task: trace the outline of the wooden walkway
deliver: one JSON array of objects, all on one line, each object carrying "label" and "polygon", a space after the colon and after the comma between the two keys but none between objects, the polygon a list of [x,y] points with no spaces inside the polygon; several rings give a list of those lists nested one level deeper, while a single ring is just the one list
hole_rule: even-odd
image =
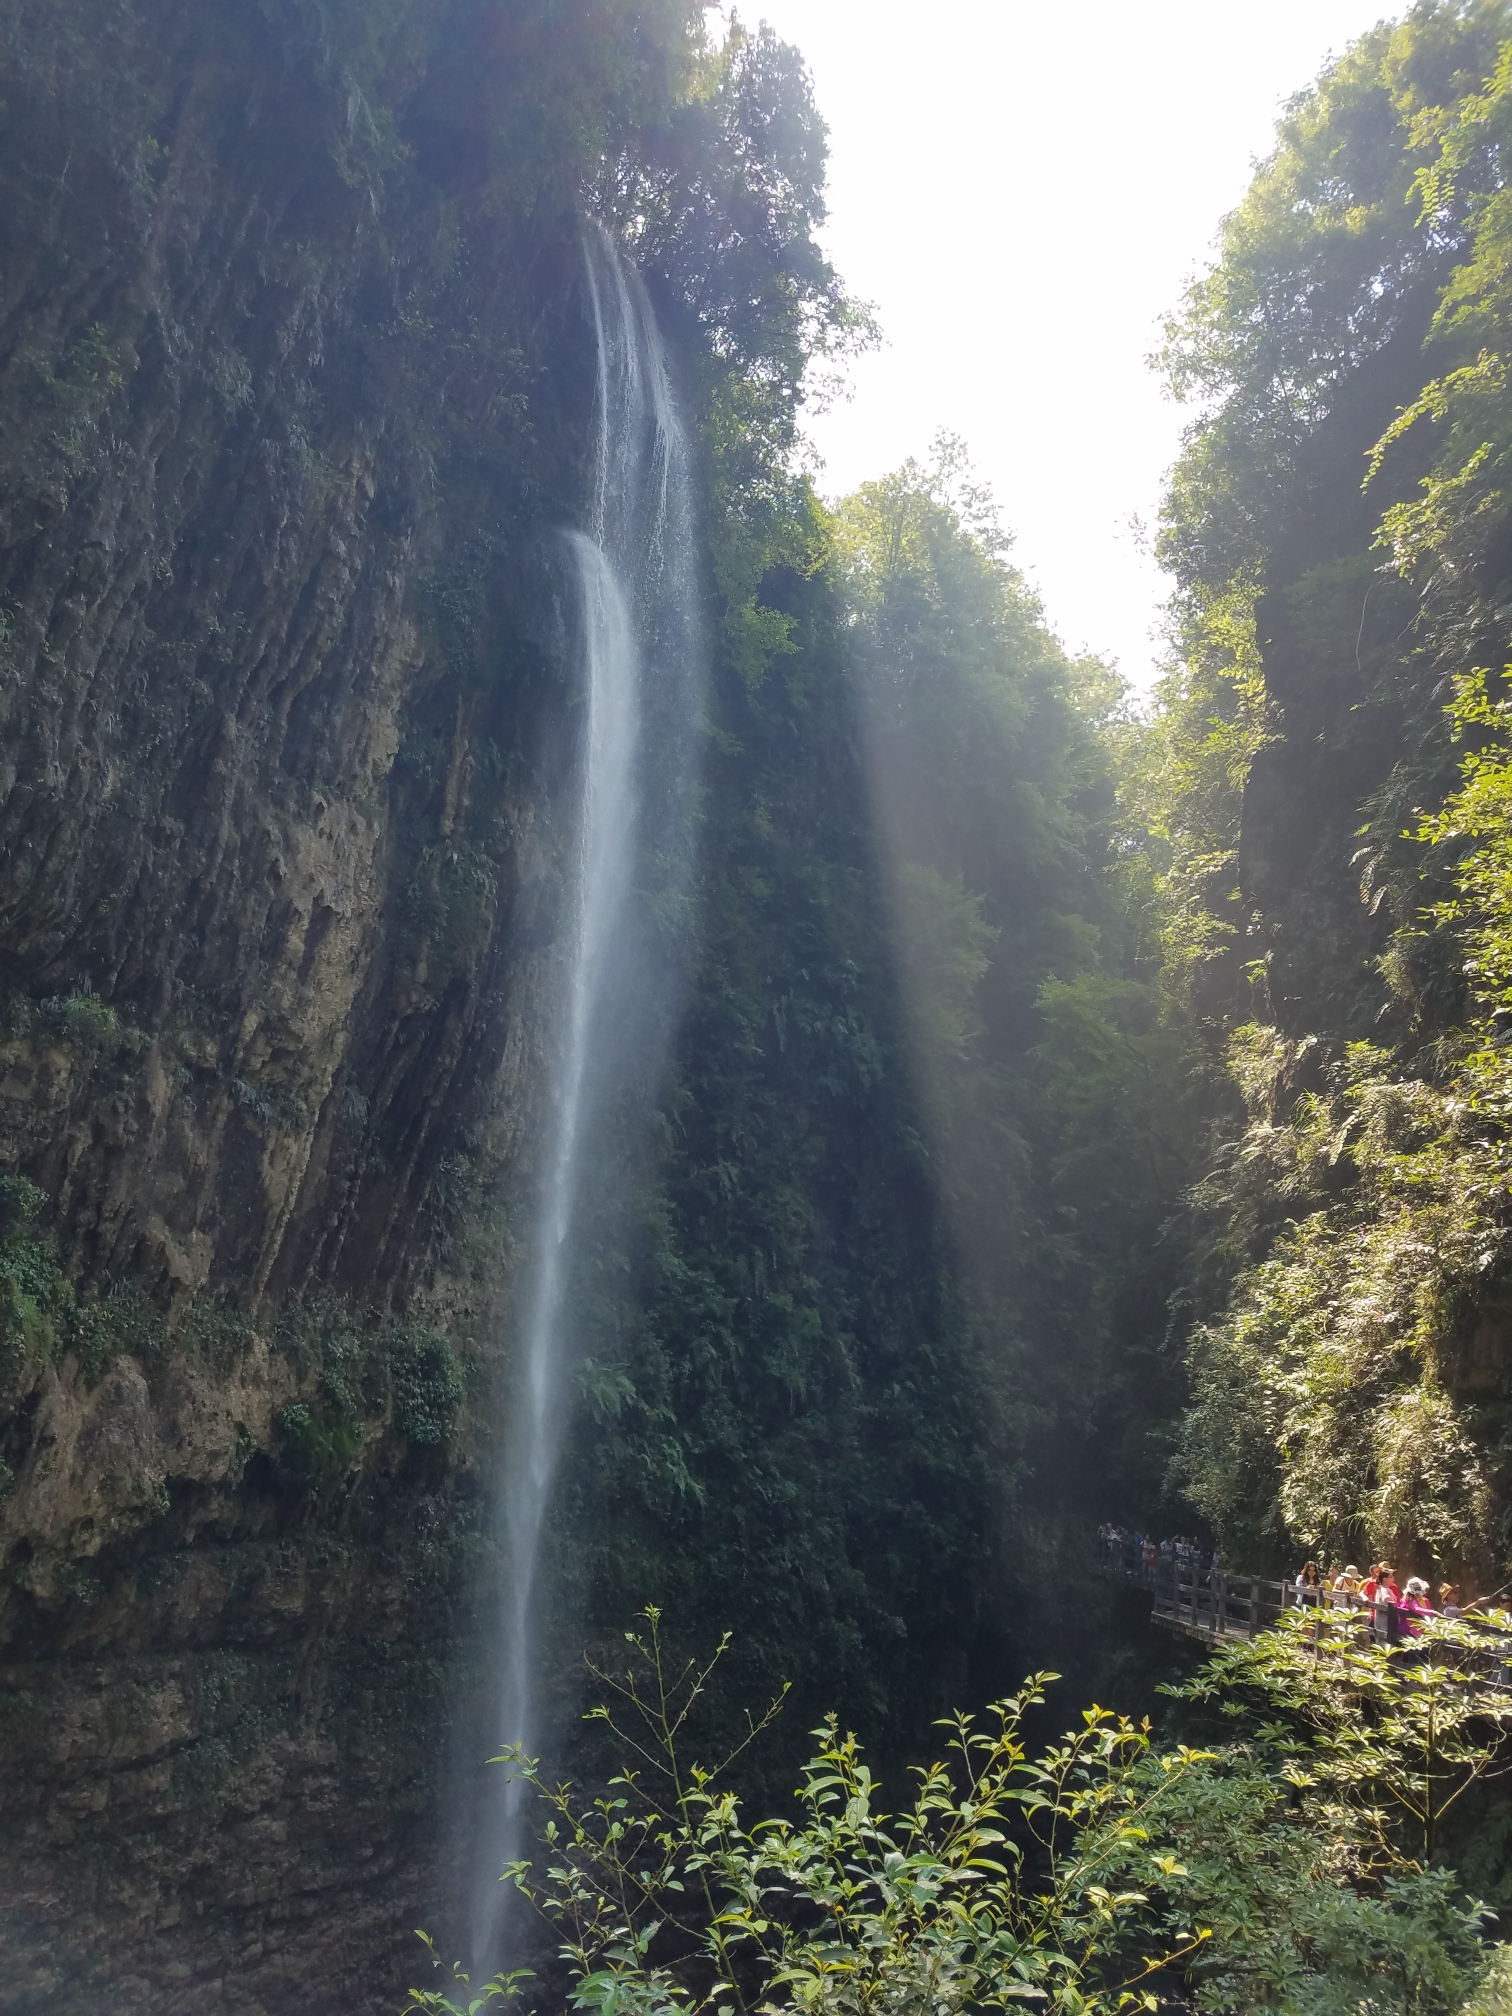
[{"label": "wooden walkway", "polygon": [[[1150,1569],[1130,1549],[1105,1548],[1099,1571],[1111,1578],[1150,1590],[1152,1598],[1152,1622],[1208,1644],[1229,1640],[1249,1640],[1276,1623],[1286,1608],[1321,1607],[1317,1599],[1305,1598],[1293,1584],[1182,1560],[1162,1558]],[[1348,1608],[1369,1608],[1351,1598]]]},{"label": "wooden walkway", "polygon": [[[1221,1642],[1248,1641],[1277,1623],[1286,1610],[1300,1609],[1329,1616],[1335,1629],[1308,1633],[1315,1648],[1338,1641],[1337,1630],[1353,1612],[1355,1627],[1343,1639],[1401,1649],[1406,1661],[1416,1661],[1425,1651],[1412,1636],[1402,1634],[1400,1612],[1391,1604],[1374,1605],[1351,1595],[1340,1603],[1324,1591],[1317,1598],[1288,1583],[1209,1566],[1192,1560],[1161,1559],[1148,1568],[1131,1547],[1106,1546],[1097,1565],[1103,1576],[1148,1590],[1152,1600],[1151,1622],[1211,1647]],[[1476,1628],[1476,1642],[1461,1642],[1446,1654],[1428,1652],[1435,1663],[1446,1655],[1471,1687],[1485,1694],[1493,1712],[1512,1721],[1512,1633],[1506,1613],[1490,1610],[1464,1619]]]}]

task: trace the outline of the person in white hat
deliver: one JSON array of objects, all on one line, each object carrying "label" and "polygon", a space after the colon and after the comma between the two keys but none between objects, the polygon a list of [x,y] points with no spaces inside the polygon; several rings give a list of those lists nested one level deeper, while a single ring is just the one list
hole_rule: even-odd
[{"label": "person in white hat", "polygon": [[1351,1565],[1346,1567],[1333,1580],[1330,1591],[1332,1606],[1345,1611],[1354,1607],[1360,1579],[1357,1567]]},{"label": "person in white hat", "polygon": [[1421,1628],[1416,1619],[1434,1615],[1429,1586],[1423,1577],[1414,1576],[1407,1579],[1399,1608],[1402,1629],[1409,1637],[1419,1637]]}]

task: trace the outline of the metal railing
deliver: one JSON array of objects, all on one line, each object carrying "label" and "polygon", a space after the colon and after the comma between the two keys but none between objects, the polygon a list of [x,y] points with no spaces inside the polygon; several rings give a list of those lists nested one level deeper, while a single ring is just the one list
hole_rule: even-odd
[{"label": "metal railing", "polygon": [[1129,1541],[1102,1542],[1102,1571],[1149,1589],[1152,1597],[1152,1621],[1214,1647],[1221,1642],[1251,1639],[1276,1624],[1287,1609],[1311,1612],[1321,1625],[1305,1633],[1317,1650],[1350,1642],[1399,1648],[1407,1671],[1425,1657],[1438,1666],[1447,1658],[1475,1690],[1503,1698],[1497,1713],[1505,1713],[1505,1697],[1512,1692],[1512,1637],[1505,1612],[1490,1610],[1466,1614],[1462,1620],[1472,1634],[1468,1643],[1462,1635],[1452,1648],[1419,1644],[1406,1614],[1391,1602],[1371,1603],[1352,1593],[1305,1589],[1290,1583],[1225,1569],[1205,1554],[1158,1555],[1153,1562]]},{"label": "metal railing", "polygon": [[1299,1589],[1296,1584],[1223,1568],[1206,1555],[1157,1556],[1152,1564],[1132,1542],[1104,1541],[1102,1549],[1103,1569],[1152,1590],[1154,1620],[1208,1641],[1250,1639],[1275,1624],[1286,1609],[1354,1611],[1380,1643],[1398,1643],[1401,1618],[1394,1604],[1371,1604],[1344,1592]]}]

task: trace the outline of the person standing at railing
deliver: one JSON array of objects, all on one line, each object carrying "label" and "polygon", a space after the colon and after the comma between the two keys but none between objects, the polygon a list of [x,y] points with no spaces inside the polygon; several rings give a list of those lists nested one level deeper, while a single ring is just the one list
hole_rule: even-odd
[{"label": "person standing at railing", "polygon": [[1458,1585],[1447,1581],[1440,1584],[1439,1598],[1442,1615],[1448,1619],[1459,1618],[1462,1614],[1461,1593]]},{"label": "person standing at railing", "polygon": [[1331,1586],[1331,1603],[1334,1608],[1344,1610],[1353,1609],[1360,1581],[1358,1568],[1350,1564],[1335,1578]]},{"label": "person standing at railing", "polygon": [[1374,1635],[1388,1644],[1398,1643],[1400,1632],[1399,1607],[1402,1601],[1402,1591],[1396,1580],[1393,1567],[1387,1563],[1380,1563],[1359,1593],[1371,1604]]},{"label": "person standing at railing", "polygon": [[1401,1631],[1411,1638],[1420,1637],[1421,1627],[1415,1620],[1434,1615],[1428,1584],[1422,1577],[1409,1577],[1397,1612]]},{"label": "person standing at railing", "polygon": [[1295,1581],[1295,1591],[1302,1606],[1321,1604],[1324,1585],[1317,1564],[1310,1560],[1304,1564]]},{"label": "person standing at railing", "polygon": [[1360,1584],[1358,1594],[1360,1601],[1366,1608],[1366,1614],[1372,1635],[1380,1636],[1379,1614],[1377,1608],[1377,1597],[1380,1586],[1380,1580],[1384,1564],[1374,1563],[1368,1574]]}]

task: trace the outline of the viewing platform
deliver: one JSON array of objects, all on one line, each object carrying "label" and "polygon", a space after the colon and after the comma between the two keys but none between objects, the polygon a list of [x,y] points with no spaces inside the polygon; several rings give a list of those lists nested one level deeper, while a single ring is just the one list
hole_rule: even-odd
[{"label": "viewing platform", "polygon": [[1372,1606],[1355,1597],[1299,1590],[1295,1584],[1223,1568],[1203,1554],[1159,1558],[1151,1565],[1131,1543],[1104,1542],[1099,1559],[1100,1574],[1150,1590],[1152,1598],[1152,1622],[1206,1644],[1251,1639],[1276,1624],[1285,1609],[1345,1609],[1369,1614],[1370,1630],[1382,1643],[1397,1643],[1398,1615],[1393,1605]]}]

